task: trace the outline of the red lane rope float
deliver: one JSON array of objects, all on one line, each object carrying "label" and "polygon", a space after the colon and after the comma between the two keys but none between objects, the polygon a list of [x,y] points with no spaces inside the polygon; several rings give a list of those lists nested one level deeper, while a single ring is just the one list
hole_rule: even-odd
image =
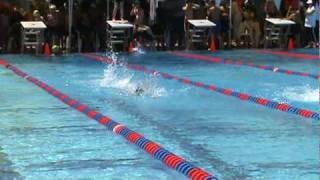
[{"label": "red lane rope float", "polygon": [[246,63],[241,60],[233,61],[229,59],[223,60],[219,58],[194,54],[179,52],[174,52],[170,54],[182,57],[187,58],[205,61],[209,62],[225,64],[230,65],[234,65],[245,66],[253,68],[255,68],[263,70],[268,71],[285,74],[288,75],[292,75],[306,77],[314,79],[320,80],[320,75],[311,74],[311,73],[300,72],[284,69],[278,68],[278,67],[262,65],[255,65],[251,63]]},{"label": "red lane rope float", "polygon": [[255,52],[267,54],[279,55],[286,56],[294,58],[298,58],[300,60],[320,60],[320,56],[307,54],[296,53],[281,51],[275,51],[263,50],[259,50]]},{"label": "red lane rope float", "polygon": [[74,99],[52,87],[37,79],[25,73],[16,67],[10,64],[3,60],[0,60],[0,65],[10,70],[22,78],[32,83],[69,106],[74,109],[84,114],[90,118],[95,120],[102,125],[106,126],[110,130],[114,132],[115,134],[123,136],[127,141],[136,145],[149,154],[155,158],[161,161],[166,165],[171,168],[183,174],[191,179],[198,180],[217,180],[218,178],[197,167],[189,162],[167,150],[162,147],[154,142],[145,138],[145,137],[138,133],[129,129],[129,128],[94,110]]},{"label": "red lane rope float", "polygon": [[[157,74],[161,76],[162,78],[170,80],[174,80],[178,82],[182,83],[186,85],[190,85],[201,88],[211,91],[220,93],[227,96],[233,97],[239,99],[243,101],[247,101],[253,103],[267,107],[277,110],[293,114],[307,118],[318,120],[320,120],[320,114],[312,111],[310,110],[298,108],[287,104],[281,103],[279,103],[275,101],[268,100],[264,98],[252,96],[245,93],[243,93],[235,91],[228,89],[218,87],[214,85],[208,85],[203,83],[190,80],[185,78],[181,78],[176,76],[154,70],[151,70],[141,66],[135,65],[127,65],[126,67],[129,69],[143,72],[147,74]],[[112,63],[112,59],[105,57],[98,56],[90,54],[84,54],[82,55],[88,57],[97,61],[103,62]]]}]

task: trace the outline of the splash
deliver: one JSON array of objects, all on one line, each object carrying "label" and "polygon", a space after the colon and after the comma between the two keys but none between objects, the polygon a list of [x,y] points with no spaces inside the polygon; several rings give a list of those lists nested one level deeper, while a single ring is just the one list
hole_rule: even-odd
[{"label": "splash", "polygon": [[278,100],[281,100],[285,102],[288,101],[304,102],[313,103],[319,102],[319,88],[312,88],[308,83],[307,85],[295,87],[289,87],[284,89],[281,93],[277,93]]},{"label": "splash", "polygon": [[157,81],[156,75],[147,76],[142,79],[138,77],[136,75],[125,68],[121,67],[125,65],[120,63],[115,63],[108,65],[108,67],[104,70],[104,74],[102,79],[100,81],[100,87],[111,88],[120,90],[119,92],[123,95],[129,95],[127,96],[137,95],[135,91],[139,88],[143,90],[142,96],[147,96],[155,98],[167,95],[167,91],[163,88],[158,86]]}]

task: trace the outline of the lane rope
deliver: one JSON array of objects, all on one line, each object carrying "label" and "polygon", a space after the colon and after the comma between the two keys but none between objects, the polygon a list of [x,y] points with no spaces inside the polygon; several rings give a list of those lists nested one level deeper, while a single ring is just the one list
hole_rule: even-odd
[{"label": "lane rope", "polygon": [[298,53],[295,53],[283,51],[278,51],[262,50],[257,50],[256,52],[258,53],[269,54],[285,56],[299,59],[300,60],[320,60],[320,56],[318,55],[314,55]]},{"label": "lane rope", "polygon": [[191,179],[196,180],[217,180],[218,178],[212,175],[200,168],[194,165],[180,157],[165,149],[158,144],[146,138],[142,135],[136,132],[131,130],[124,125],[117,122],[95,110],[90,108],[84,104],[74,99],[41,81],[27,74],[16,67],[10,64],[4,60],[0,60],[0,65],[10,70],[22,78],[32,83],[56,98],[65,104],[89,117],[89,119],[95,120],[102,125],[107,127],[108,130],[113,131],[116,135],[120,135],[128,141],[133,144],[134,144],[155,158],[163,162],[167,166],[181,173]]},{"label": "lane rope", "polygon": [[213,57],[200,55],[198,54],[193,54],[181,52],[172,52],[171,54],[181,57],[192,59],[194,59],[208,62],[217,63],[229,65],[233,65],[244,66],[252,68],[256,68],[262,70],[269,71],[277,73],[281,73],[287,75],[293,75],[297,76],[306,77],[318,80],[320,80],[320,75],[313,74],[309,73],[294,71],[277,67],[272,66],[260,65],[256,65],[252,63],[246,63],[244,62],[240,59],[236,61],[233,61],[229,59],[223,60],[220,58]]},{"label": "lane rope", "polygon": [[[142,66],[128,64],[126,67],[132,70],[144,72],[145,74],[160,75],[163,79],[174,80],[178,82],[182,83],[186,85],[190,85],[207,90],[214,92],[217,92],[224,95],[236,98],[243,101],[247,101],[256,104],[273,109],[280,111],[297,115],[302,117],[311,119],[320,120],[320,114],[307,109],[298,108],[287,104],[269,100],[264,98],[254,96],[244,93],[231,90],[232,89],[221,88],[214,85],[208,85],[201,82],[193,81],[189,79],[176,76],[166,73],[161,72],[154,70],[148,69]],[[112,59],[91,54],[81,54],[84,56],[100,62],[113,63]]]}]

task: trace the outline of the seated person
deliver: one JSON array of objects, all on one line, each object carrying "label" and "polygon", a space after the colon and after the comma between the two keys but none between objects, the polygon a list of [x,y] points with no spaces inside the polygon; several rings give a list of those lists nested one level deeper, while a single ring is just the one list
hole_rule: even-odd
[{"label": "seated person", "polygon": [[140,3],[139,2],[135,2],[133,5],[133,8],[130,13],[131,16],[134,16],[134,36],[137,37],[139,33],[140,34],[144,34],[144,33],[150,38],[153,40],[154,38],[154,36],[152,32],[150,27],[144,24],[144,11],[141,7]]}]

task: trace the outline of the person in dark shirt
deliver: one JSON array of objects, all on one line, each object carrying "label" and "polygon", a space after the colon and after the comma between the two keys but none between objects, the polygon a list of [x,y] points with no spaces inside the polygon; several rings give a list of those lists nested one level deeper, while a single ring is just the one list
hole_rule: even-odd
[{"label": "person in dark shirt", "polygon": [[112,19],[114,22],[116,19],[118,9],[120,8],[120,18],[123,22],[124,18],[124,0],[114,0],[114,5]]},{"label": "person in dark shirt", "polygon": [[0,10],[0,52],[5,51],[6,51],[6,47],[8,34],[9,28],[9,9],[5,7],[3,10]]},{"label": "person in dark shirt", "polygon": [[265,14],[265,18],[274,18],[279,17],[279,13],[275,4],[273,0],[266,0],[264,8]]}]

